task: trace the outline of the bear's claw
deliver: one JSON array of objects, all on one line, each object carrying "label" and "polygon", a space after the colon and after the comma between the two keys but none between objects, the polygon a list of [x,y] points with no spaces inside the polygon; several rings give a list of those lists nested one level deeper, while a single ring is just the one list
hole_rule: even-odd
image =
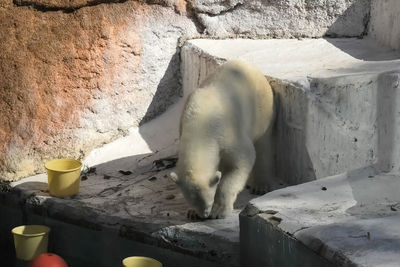
[{"label": "bear's claw", "polygon": [[251,194],[258,195],[262,195],[267,193],[268,191],[268,189],[262,188],[250,188],[251,192]]},{"label": "bear's claw", "polygon": [[198,215],[196,211],[192,209],[189,209],[187,212],[187,218],[191,220],[204,220],[204,218],[202,218]]},{"label": "bear's claw", "polygon": [[211,213],[210,218],[215,219],[221,219],[225,218],[230,214],[232,210],[227,207],[222,205],[218,205],[217,203],[214,203]]},{"label": "bear's claw", "polygon": [[271,186],[267,185],[254,185],[251,183],[246,185],[246,189],[249,189],[251,194],[258,195],[262,195],[267,193],[271,191]]}]

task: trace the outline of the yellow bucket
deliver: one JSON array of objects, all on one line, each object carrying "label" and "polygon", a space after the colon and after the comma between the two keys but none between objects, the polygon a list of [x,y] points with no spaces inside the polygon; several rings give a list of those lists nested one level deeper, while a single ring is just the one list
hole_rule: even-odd
[{"label": "yellow bucket", "polygon": [[24,226],[19,226],[12,229],[16,254],[17,259],[28,261],[33,260],[37,256],[43,253],[47,253],[48,241],[48,236],[50,229],[49,227],[41,225],[22,225]]},{"label": "yellow bucket", "polygon": [[124,267],[162,267],[162,264],[158,261],[154,259],[148,257],[144,257],[135,256],[131,257],[124,258],[122,262]]},{"label": "yellow bucket", "polygon": [[45,165],[47,171],[49,188],[50,195],[58,197],[62,197],[75,195],[79,193],[80,180],[80,176],[82,164],[80,161],[72,159],[58,159],[47,162]]}]

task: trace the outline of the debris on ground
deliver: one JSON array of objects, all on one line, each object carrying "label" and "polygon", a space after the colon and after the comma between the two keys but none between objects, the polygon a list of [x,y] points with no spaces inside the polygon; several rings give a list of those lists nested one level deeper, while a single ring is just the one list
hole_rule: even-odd
[{"label": "debris on ground", "polygon": [[400,207],[399,208],[400,204],[400,203],[397,203],[390,205],[390,210],[393,211],[398,211],[398,210]]},{"label": "debris on ground", "polygon": [[85,172],[88,174],[96,173],[96,167],[91,167]]},{"label": "debris on ground", "polygon": [[88,176],[92,175],[96,175],[96,167],[84,167],[83,171],[81,173],[81,181],[84,181],[88,179]]},{"label": "debris on ground", "polygon": [[13,189],[12,188],[9,181],[4,181],[0,179],[0,192],[9,192]]},{"label": "debris on ground", "polygon": [[166,199],[169,200],[175,199],[175,195],[171,194],[169,195],[168,196],[167,194]]},{"label": "debris on ground", "polygon": [[177,157],[166,157],[168,158],[164,158],[153,161],[153,164],[156,168],[158,172],[159,171],[172,168],[175,167],[178,159]]},{"label": "debris on ground", "polygon": [[131,175],[132,173],[132,171],[119,170],[118,172],[124,175]]}]

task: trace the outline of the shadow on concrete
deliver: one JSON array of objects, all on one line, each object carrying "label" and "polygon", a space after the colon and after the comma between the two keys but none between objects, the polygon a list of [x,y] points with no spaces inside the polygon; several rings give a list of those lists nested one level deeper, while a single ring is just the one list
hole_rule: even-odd
[{"label": "shadow on concrete", "polygon": [[373,39],[368,37],[364,37],[363,39],[349,38],[325,38],[325,40],[352,57],[364,61],[370,61],[374,62],[379,61],[385,61],[396,60],[400,59],[400,52],[394,50],[388,47],[383,46]]},{"label": "shadow on concrete", "polygon": [[[393,49],[386,47],[367,36],[369,31],[371,0],[358,0],[353,3],[329,28],[325,34],[326,40],[336,47],[354,58],[365,61],[384,61],[400,59],[400,53],[394,51]],[[351,29],[359,27],[360,28],[358,37]],[[349,39],[343,38],[344,37],[349,37]],[[353,32],[348,32],[349,30]]]},{"label": "shadow on concrete", "polygon": [[[180,117],[180,113],[183,107],[183,103],[181,103],[182,88],[181,79],[181,72],[180,67],[181,63],[180,56],[180,48],[177,48],[176,52],[172,57],[164,74],[160,81],[154,96],[149,106],[145,115],[140,122],[139,125],[138,131],[140,135],[152,152],[157,153],[172,146],[177,146],[178,137],[178,130]],[[176,149],[170,152],[170,155],[162,155],[165,156],[170,156],[176,153]],[[123,159],[126,161],[130,159]]]},{"label": "shadow on concrete", "polygon": [[36,192],[40,191],[41,192],[48,192],[48,184],[43,182],[24,182],[26,183],[22,183],[16,186],[19,190]]},{"label": "shadow on concrete", "polygon": [[[176,102],[182,94],[181,74],[180,67],[181,63],[180,56],[180,50],[181,49],[177,48],[176,53],[172,57],[164,74],[160,81],[151,103],[150,104],[144,116],[138,125],[140,126],[166,111],[169,106]],[[151,140],[148,140],[149,146],[151,146]],[[146,139],[145,134],[142,138]]]},{"label": "shadow on concrete", "polygon": [[398,165],[398,161],[394,157],[394,150],[397,146],[395,145],[398,126],[396,119],[397,113],[397,99],[399,94],[400,72],[398,71],[381,74],[378,79],[377,98],[377,119],[378,141],[378,165],[381,170],[385,172],[391,171],[394,167],[394,165]]},{"label": "shadow on concrete", "polygon": [[[380,74],[378,78],[376,104],[377,109],[376,114],[376,124],[378,139],[377,154],[377,162],[374,166],[377,173],[384,172],[379,178],[379,182],[375,183],[374,175],[364,175],[360,176],[357,171],[349,172],[349,181],[354,198],[357,202],[354,206],[348,209],[347,212],[358,217],[363,218],[367,216],[371,217],[371,214],[375,214],[375,217],[380,217],[387,213],[390,215],[395,209],[391,209],[390,204],[396,203],[400,203],[399,186],[391,174],[385,174],[397,169],[399,162],[395,155],[398,153],[394,150],[398,148],[396,143],[398,132],[398,124],[396,119],[399,91],[400,74],[398,71]],[[362,183],[362,179],[370,179],[370,183],[374,188],[366,188]],[[365,206],[370,206],[370,212],[365,212]]]},{"label": "shadow on concrete", "polygon": [[[396,218],[380,218],[362,221],[354,221],[325,225],[314,227],[301,231],[296,237],[301,240],[304,244],[318,254],[334,263],[337,266],[359,266],[361,265],[374,266],[380,265],[385,266],[394,266],[398,265],[398,259],[400,244],[400,240],[398,237],[398,230],[395,222]],[[381,225],[390,226],[388,230]]]},{"label": "shadow on concrete", "polygon": [[[368,27],[370,19],[370,0],[357,0],[352,2],[354,3],[341,14],[325,33],[325,36],[334,38],[341,37],[357,37],[361,38],[368,33]],[[357,34],[358,29],[358,36],[354,36]],[[330,9],[328,12],[332,12]],[[335,8],[333,5],[333,9]]]},{"label": "shadow on concrete", "polygon": [[[271,86],[275,92],[276,112],[276,120],[274,134],[273,134],[276,141],[275,164],[275,176],[286,185],[293,185],[315,180],[317,178],[315,170],[306,145],[306,131],[308,108],[307,104],[297,105],[297,108],[290,105],[286,98],[293,96],[298,89],[291,85],[282,83],[281,81],[275,81],[271,80]],[[294,115],[298,124],[294,125],[289,122]],[[308,102],[304,94],[304,98],[300,97],[298,101]],[[283,87],[288,87],[282,90]],[[298,110],[299,106],[301,110]]]},{"label": "shadow on concrete", "polygon": [[[389,216],[398,215],[398,210],[400,203],[400,194],[398,194],[400,186],[398,175],[383,173],[375,174],[367,169],[349,172],[347,181],[349,182],[353,198],[357,202],[353,206],[347,209],[345,212],[360,219],[380,218]],[[374,169],[375,173],[380,171],[376,169]]]}]

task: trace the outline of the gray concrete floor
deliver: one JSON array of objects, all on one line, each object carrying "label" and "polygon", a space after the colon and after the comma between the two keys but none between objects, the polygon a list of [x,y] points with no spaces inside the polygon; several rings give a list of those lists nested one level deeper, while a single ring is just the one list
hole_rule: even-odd
[{"label": "gray concrete floor", "polygon": [[[256,197],[245,190],[240,195],[235,205],[236,209],[231,217],[221,220],[194,221],[186,217],[188,206],[177,186],[168,177],[169,172],[174,170],[176,159],[173,155],[159,158],[167,152],[163,151],[158,153],[139,155],[103,163],[84,170],[81,176],[80,192],[77,196],[62,198],[56,198],[49,195],[47,178],[45,174],[27,178],[12,184],[11,192],[2,192],[2,204],[18,211],[22,205],[22,209],[26,214],[20,214],[21,218],[35,216],[34,221],[44,221],[46,225],[50,219],[52,225],[57,225],[57,222],[65,224],[64,228],[75,227],[79,228],[79,235],[89,235],[85,231],[99,230],[98,235],[105,235],[99,240],[120,238],[125,243],[129,241],[140,243],[144,246],[148,246],[148,250],[141,248],[142,253],[151,254],[151,247],[156,250],[160,247],[169,250],[177,255],[191,256],[193,261],[223,264],[227,266],[238,266],[239,260],[239,227],[238,214],[250,199]],[[175,266],[172,261],[167,260],[169,266]],[[104,229],[110,229],[104,233]]]}]

